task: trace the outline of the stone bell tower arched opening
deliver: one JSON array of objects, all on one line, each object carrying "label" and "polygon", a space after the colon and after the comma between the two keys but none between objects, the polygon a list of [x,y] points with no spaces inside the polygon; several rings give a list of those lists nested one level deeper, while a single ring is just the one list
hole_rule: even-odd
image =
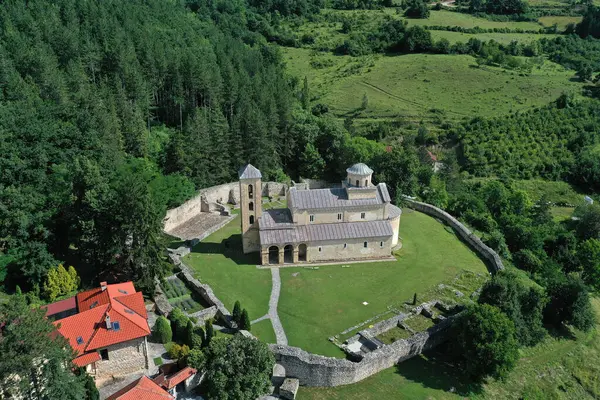
[{"label": "stone bell tower arched opening", "polygon": [[240,198],[240,211],[243,253],[248,253],[260,251],[260,244],[258,220],[262,214],[262,204],[261,200],[262,186],[262,176],[259,170],[250,164],[241,168],[239,172]]}]

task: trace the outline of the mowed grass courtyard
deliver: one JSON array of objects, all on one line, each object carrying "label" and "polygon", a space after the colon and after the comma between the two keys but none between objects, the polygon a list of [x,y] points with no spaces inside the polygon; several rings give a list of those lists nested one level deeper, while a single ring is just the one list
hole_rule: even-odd
[{"label": "mowed grass courtyard", "polygon": [[414,293],[422,294],[441,283],[451,280],[464,270],[487,274],[487,267],[453,232],[440,222],[424,214],[406,209],[401,218],[400,230],[403,246],[399,252],[397,261],[350,264],[349,269],[339,266],[324,266],[316,270],[301,268],[284,268],[280,270],[282,286],[278,309],[279,314],[290,344],[321,355],[344,357],[343,352],[329,342],[328,338],[387,310],[389,306],[400,307],[405,301],[411,301]]},{"label": "mowed grass courtyard", "polygon": [[[485,264],[448,228],[436,220],[424,214],[406,209],[401,219],[400,234],[404,247],[397,253],[398,261],[392,261],[351,264],[349,268],[344,268],[340,265],[322,266],[317,269],[296,267],[280,269],[282,285],[278,308],[278,312],[290,344],[318,354],[330,356],[343,357],[342,351],[329,342],[327,338],[387,310],[388,306],[400,307],[403,302],[411,300],[414,293],[422,294],[443,282],[447,282],[466,270],[486,275],[487,271]],[[248,311],[252,321],[267,313],[271,287],[271,274],[269,269],[257,269],[258,255],[243,255],[241,250],[239,217],[197,245],[183,261],[192,268],[199,279],[209,285],[231,311],[237,299]],[[275,342],[269,321],[262,321],[253,326],[257,336],[266,342]]]}]

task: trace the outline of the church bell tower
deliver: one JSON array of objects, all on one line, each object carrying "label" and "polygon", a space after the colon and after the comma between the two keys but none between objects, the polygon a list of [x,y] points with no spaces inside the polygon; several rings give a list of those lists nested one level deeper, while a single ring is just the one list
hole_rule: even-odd
[{"label": "church bell tower", "polygon": [[260,251],[260,242],[258,220],[262,214],[262,176],[259,170],[250,164],[241,168],[239,172],[240,198],[240,208],[241,226],[243,250],[244,254]]}]

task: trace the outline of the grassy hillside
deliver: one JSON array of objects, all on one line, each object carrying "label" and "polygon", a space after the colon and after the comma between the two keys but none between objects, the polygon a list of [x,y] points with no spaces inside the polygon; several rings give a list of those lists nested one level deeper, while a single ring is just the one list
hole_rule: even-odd
[{"label": "grassy hillside", "polygon": [[[440,112],[445,113],[447,118],[456,119],[469,116],[490,116],[547,104],[565,91],[579,92],[582,84],[571,80],[574,73],[548,61],[533,70],[529,76],[495,67],[477,67],[473,57],[464,55],[442,55],[414,54],[391,57],[383,56],[367,56],[358,58],[320,53],[305,49],[285,48],[284,53],[289,73],[302,79],[308,77],[314,103],[324,103],[328,105],[331,113],[340,118],[351,116],[362,118],[390,118],[407,117],[417,119],[434,115]],[[367,110],[360,109],[364,93],[368,98]]]}]

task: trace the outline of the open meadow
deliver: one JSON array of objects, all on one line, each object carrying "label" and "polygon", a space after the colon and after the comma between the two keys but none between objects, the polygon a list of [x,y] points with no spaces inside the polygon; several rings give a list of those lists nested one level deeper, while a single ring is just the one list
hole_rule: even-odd
[{"label": "open meadow", "polygon": [[[314,102],[328,104],[331,113],[338,118],[352,117],[359,118],[410,118],[416,120],[442,112],[448,119],[460,119],[464,117],[497,115],[544,105],[554,100],[565,91],[578,92],[583,85],[572,79],[574,73],[556,64],[547,61],[533,68],[530,74],[524,74],[500,68],[487,66],[478,67],[473,57],[465,55],[448,55],[414,54],[395,56],[366,56],[362,57],[338,56],[304,49],[284,48],[284,55],[289,73],[301,79],[307,76]],[[369,98],[367,109],[361,109],[363,94]],[[456,32],[438,31],[443,34]]]}]

